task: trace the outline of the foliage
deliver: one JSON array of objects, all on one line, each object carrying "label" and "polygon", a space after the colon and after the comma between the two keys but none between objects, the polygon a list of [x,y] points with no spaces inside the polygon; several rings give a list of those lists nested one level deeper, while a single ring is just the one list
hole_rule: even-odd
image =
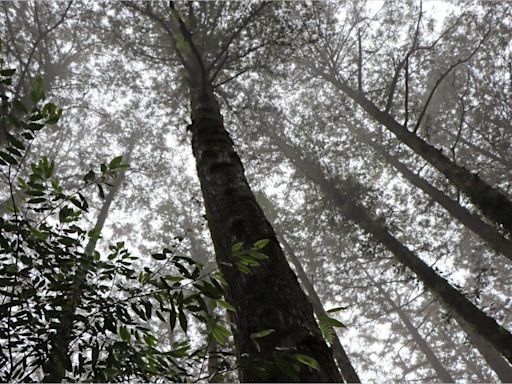
[{"label": "foliage", "polygon": [[[0,152],[0,170],[9,182],[13,192],[15,179],[18,187],[27,195],[27,200],[19,205],[13,198],[11,212],[0,220],[0,349],[1,381],[37,381],[44,375],[50,359],[69,380],[119,381],[134,380],[152,381],[158,378],[179,381],[191,379],[194,363],[205,359],[205,346],[193,350],[188,337],[170,344],[156,336],[155,329],[168,326],[174,332],[177,322],[186,334],[188,326],[187,316],[192,316],[201,323],[210,324],[217,319],[211,316],[205,302],[206,297],[217,299],[220,305],[230,309],[230,305],[222,300],[223,288],[216,277],[202,273],[201,265],[189,258],[178,254],[179,244],[153,255],[157,266],[139,268],[136,262],[138,258],[130,253],[121,241],[110,245],[107,252],[87,251],[87,245],[97,240],[101,234],[84,229],[84,213],[88,212],[88,203],[81,191],[97,185],[100,196],[104,196],[103,187],[111,183],[126,166],[118,156],[107,164],[101,164],[99,171],[90,171],[83,177],[84,185],[72,192],[65,191],[56,175],[56,163],[45,158],[32,165],[29,175],[21,177],[20,168],[38,131],[58,121],[62,111],[51,103],[41,104],[45,97],[40,80],[35,82],[32,92],[33,107],[29,110],[20,102],[3,95],[0,120],[8,141]],[[57,362],[51,357],[63,334],[69,349],[65,360]],[[7,86],[11,83],[15,70],[1,70],[1,84]],[[218,339],[219,326],[207,328]]]}]

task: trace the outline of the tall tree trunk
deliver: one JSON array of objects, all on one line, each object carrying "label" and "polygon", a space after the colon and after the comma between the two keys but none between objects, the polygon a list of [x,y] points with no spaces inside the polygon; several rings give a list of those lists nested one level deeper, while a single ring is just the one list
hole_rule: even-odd
[{"label": "tall tree trunk", "polygon": [[[214,338],[210,339],[207,349],[208,361],[207,360],[208,378],[208,382],[216,382],[219,369],[219,363],[218,344]],[[201,263],[205,266],[206,270],[210,270],[210,266],[212,265],[213,261],[203,249],[196,237],[193,229],[188,230],[188,237],[191,244],[191,255],[193,259]],[[205,298],[205,302],[208,310],[208,315],[213,315],[214,306],[213,299]],[[188,229],[192,227],[191,222],[187,220],[185,225]]]},{"label": "tall tree trunk", "polygon": [[333,85],[358,104],[375,120],[382,124],[389,130],[401,141],[443,174],[446,178],[464,193],[477,208],[488,218],[492,221],[502,225],[505,230],[512,234],[512,203],[502,191],[489,185],[477,175],[463,167],[456,164],[440,151],[396,121],[388,112],[382,111],[362,93],[352,88],[345,82],[334,76],[323,76],[333,84]]},{"label": "tall tree trunk", "polygon": [[427,360],[436,373],[441,383],[451,383],[455,382],[451,375],[434,353],[426,341],[421,335],[416,327],[412,323],[409,317],[401,307],[395,303],[389,295],[380,285],[375,284],[381,295],[399,317],[402,322],[421,352],[426,356]]},{"label": "tall tree trunk", "polygon": [[[87,278],[88,266],[90,262],[90,258],[95,250],[99,236],[91,236],[84,250],[84,260],[77,268],[74,280],[74,286],[59,316],[59,323],[56,333],[49,339],[50,350],[48,359],[44,366],[44,377],[43,382],[52,383],[57,383],[62,381],[65,377],[66,370],[71,370],[72,364],[69,354],[69,346],[72,340],[73,332],[73,324],[77,307],[80,303],[84,288]],[[117,176],[112,187],[107,195],[98,215],[93,231],[97,235],[103,228],[116,195],[120,188],[125,177],[125,172],[121,171]],[[129,150],[126,158],[129,159],[133,146],[133,141],[131,141]]]},{"label": "tall tree trunk", "polygon": [[451,350],[456,356],[460,356],[468,368],[477,378],[478,382],[493,382],[492,378],[486,373],[485,374],[475,362],[472,358],[472,356],[467,357],[467,351],[461,351],[464,345],[457,346],[450,335],[447,334],[441,326],[441,335],[443,336],[443,340],[447,343]]},{"label": "tall tree trunk", "polygon": [[[468,333],[469,340],[473,346],[475,346],[491,368],[503,383],[512,383],[512,367],[495,348],[495,347],[484,338],[468,324],[466,328],[471,330]],[[467,321],[464,319],[458,319],[454,316],[460,325]]]},{"label": "tall tree trunk", "polygon": [[[343,214],[346,218],[358,225],[393,254],[397,260],[414,272],[418,278],[443,304],[450,314],[454,317],[467,334],[478,333],[490,343],[508,360],[512,362],[512,334],[483,312],[472,303],[462,294],[454,288],[443,278],[399,241],[391,235],[381,218],[374,218],[359,202],[355,200],[354,191],[344,191],[325,177],[321,167],[312,161],[303,159],[295,148],[285,142],[273,132],[265,131],[280,149],[293,163],[299,169],[311,180],[319,185],[323,192]],[[482,354],[487,351],[479,350]]]},{"label": "tall tree trunk", "polygon": [[[233,319],[235,326],[234,338],[241,382],[263,380],[250,364],[259,364],[258,360],[271,363],[266,380],[277,382],[293,380],[277,367],[276,362],[281,358],[292,358],[295,353],[314,357],[321,368],[317,370],[302,366],[298,379],[303,382],[340,382],[341,377],[333,359],[331,350],[327,346],[314,319],[312,308],[300,286],[295,275],[288,264],[271,225],[266,219],[247,182],[241,161],[234,149],[232,140],[225,129],[221,113],[211,87],[202,85],[196,87],[191,85],[192,135],[192,147],[202,191],[208,223],[216,253],[217,263],[227,282],[226,298],[236,309]],[[237,267],[231,249],[234,244],[241,242],[247,247],[262,239],[268,239],[270,243],[262,250],[269,258],[261,262],[261,266],[252,268],[252,274],[244,274]],[[258,348],[250,335],[267,329],[275,330],[271,336],[258,339]],[[202,78],[196,72],[188,75],[192,79]]]},{"label": "tall tree trunk", "polygon": [[[293,249],[284,236],[284,231],[279,238],[286,251],[288,258],[296,269],[298,277],[302,284],[313,306],[313,309],[317,317],[328,316],[318,295],[314,287],[303,268],[301,263],[293,250]],[[361,382],[354,368],[339,339],[338,335],[335,332],[333,338],[331,345],[334,357],[335,358],[342,375],[345,382],[350,383],[359,383]]]},{"label": "tall tree trunk", "polygon": [[410,170],[394,156],[390,155],[386,149],[371,139],[359,133],[357,129],[355,131],[364,143],[368,144],[402,175],[409,182],[420,189],[445,209],[462,224],[484,240],[490,246],[496,251],[505,256],[512,261],[512,241],[507,239],[493,226],[486,223],[477,216],[447,196],[428,182]]}]

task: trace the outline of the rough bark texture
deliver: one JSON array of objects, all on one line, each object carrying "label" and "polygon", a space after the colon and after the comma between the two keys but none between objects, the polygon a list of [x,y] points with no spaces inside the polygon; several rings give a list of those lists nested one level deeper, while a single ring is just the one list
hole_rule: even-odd
[{"label": "rough bark texture", "polygon": [[[301,263],[290,245],[284,237],[280,236],[280,239],[287,253],[289,259],[295,268],[299,278],[313,306],[314,311],[317,317],[328,316],[318,295],[315,289],[303,268]],[[331,345],[334,357],[339,367],[344,380],[347,383],[359,383],[361,382],[353,366],[340,341],[338,336],[335,331]]]},{"label": "rough bark texture", "polygon": [[[303,365],[297,379],[302,382],[338,382],[342,380],[329,349],[322,337],[314,318],[312,308],[288,264],[274,232],[258,204],[246,180],[242,164],[225,129],[218,105],[212,92],[200,87],[191,88],[192,123],[190,127],[192,134],[192,146],[202,190],[208,223],[215,249],[218,265],[229,285],[226,292],[227,299],[237,310],[232,319],[236,327],[234,334],[236,351],[240,367],[240,380],[244,382],[263,381],[254,368],[260,365],[256,360],[265,361],[274,365],[281,355],[304,354],[317,360],[320,366],[318,371]],[[248,247],[260,239],[270,239],[263,251],[270,259],[263,261],[261,266],[252,268],[252,274],[242,274],[235,265],[236,260],[232,255],[231,248],[235,243],[242,242]],[[294,380],[277,369],[268,369],[265,381],[278,382]],[[258,340],[259,351],[251,338],[252,334],[266,329],[275,329],[274,333]]]},{"label": "rough bark texture", "polygon": [[512,203],[502,191],[489,185],[476,174],[456,164],[439,150],[431,145],[396,121],[389,113],[382,111],[362,93],[355,90],[336,78],[329,77],[330,81],[339,89],[358,104],[374,119],[385,126],[389,130],[401,141],[443,174],[451,183],[461,190],[482,213],[492,221],[502,225],[507,232],[512,233]]},{"label": "rough bark texture", "polygon": [[[76,310],[80,303],[87,277],[87,273],[89,256],[91,256],[95,250],[98,239],[97,237],[91,237],[86,245],[84,252],[84,259],[81,266],[77,270],[75,277],[75,284],[68,298],[67,304],[63,308],[59,316],[59,325],[55,334],[49,339],[50,351],[48,360],[44,367],[45,376],[42,382],[52,383],[56,383],[60,382],[64,379],[66,370],[71,370],[71,363],[69,355],[69,346],[72,340],[73,334],[73,326]],[[121,172],[116,179],[112,188],[107,195],[99,213],[94,229],[95,232],[99,232],[103,227],[109,214],[110,208],[119,189],[124,179],[125,173]]]},{"label": "rough bark texture", "polygon": [[270,136],[288,158],[313,181],[317,183],[323,192],[343,214],[346,218],[358,225],[393,254],[397,260],[414,272],[418,278],[443,304],[448,311],[457,319],[465,319],[465,324],[459,323],[468,334],[478,333],[490,343],[508,360],[512,363],[512,334],[483,312],[439,275],[398,240],[390,234],[382,219],[373,217],[364,207],[357,202],[352,191],[347,192],[342,190],[324,176],[321,167],[310,161],[303,159],[295,149],[274,134]]},{"label": "rough bark texture", "polygon": [[400,172],[405,179],[415,186],[419,188],[444,208],[456,219],[462,224],[479,236],[490,246],[496,251],[505,256],[512,261],[512,241],[507,239],[493,226],[486,223],[477,216],[462,206],[456,201],[452,200],[441,191],[436,188],[416,174],[411,171],[395,157],[391,155],[381,146],[370,139],[362,139],[386,159],[387,162]]}]

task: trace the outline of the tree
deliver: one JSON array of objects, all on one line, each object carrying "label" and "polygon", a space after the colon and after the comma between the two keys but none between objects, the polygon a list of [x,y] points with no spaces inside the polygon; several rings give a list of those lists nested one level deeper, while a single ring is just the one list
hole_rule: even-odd
[{"label": "tree", "polygon": [[[294,147],[287,143],[274,132],[265,130],[266,134],[270,136],[273,142],[294,165],[303,172],[308,179],[318,184],[325,196],[329,198],[348,220],[356,223],[393,254],[399,262],[410,268],[429,290],[438,298],[466,332],[471,335],[475,330],[499,351],[507,360],[512,361],[512,356],[510,348],[512,336],[506,329],[497,324],[495,320],[488,316],[473,304],[405,246],[396,239],[389,231],[381,218],[375,218],[354,197],[364,191],[364,187],[358,186],[356,182],[350,179],[342,181],[341,188],[327,178],[321,168],[312,161],[304,158]],[[502,379],[508,379],[508,373],[501,374],[497,372]],[[487,358],[485,349],[478,349]]]},{"label": "tree", "polygon": [[[372,118],[391,132],[415,153],[424,159],[441,173],[455,186],[463,192],[480,212],[490,220],[503,227],[508,233],[512,233],[512,203],[507,195],[498,188],[490,185],[477,174],[468,170],[451,159],[440,150],[436,148],[417,135],[419,129],[422,125],[433,97],[444,80],[456,68],[471,61],[483,46],[494,30],[488,29],[470,49],[468,53],[462,54],[442,71],[427,94],[424,104],[415,110],[409,110],[410,84],[407,71],[411,60],[422,52],[432,50],[441,38],[447,35],[463,21],[464,17],[457,18],[453,24],[448,26],[432,44],[421,44],[419,31],[422,12],[420,7],[416,31],[411,38],[410,48],[395,70],[394,75],[389,77],[388,93],[382,99],[386,100],[385,107],[381,107],[369,98],[368,93],[364,91],[365,85],[362,77],[363,69],[362,64],[364,57],[358,57],[357,82],[355,87],[350,82],[351,72],[344,74],[342,70],[343,66],[342,59],[337,60],[328,52],[336,52],[344,48],[334,34],[329,34],[322,39],[320,44],[306,47],[312,51],[306,51],[303,55],[303,62],[307,63],[312,54],[325,60],[307,64],[307,69],[314,75],[326,80],[344,95],[355,102],[359,106]],[[399,76],[405,67],[405,119],[402,124],[390,112],[393,102]],[[493,11],[488,11],[483,20],[499,20],[500,16],[496,16]],[[360,24],[364,19],[356,15],[354,23],[348,34]],[[411,131],[408,127],[413,116],[417,119]],[[362,37],[358,35],[360,45]],[[338,54],[337,58],[345,57]]]},{"label": "tree", "polygon": [[[155,11],[150,5],[127,4],[159,25],[167,39],[171,40],[181,64],[188,87],[192,123],[188,128],[192,134],[192,146],[202,190],[208,223],[215,248],[217,263],[228,284],[226,295],[228,302],[237,310],[233,316],[235,343],[242,381],[259,381],[262,377],[271,381],[289,380],[297,374],[300,381],[341,381],[330,351],[324,341],[314,319],[312,309],[287,262],[272,227],[266,219],[247,182],[241,161],[225,128],[219,105],[214,92],[214,79],[234,53],[234,44],[241,33],[249,31],[248,26],[255,25],[258,14],[274,6],[264,3],[254,5],[236,21],[232,33],[221,43],[223,30],[218,32],[220,48],[205,40],[193,41],[204,34],[209,25],[201,25],[201,21],[210,20],[208,13],[199,14],[200,10],[190,3],[187,9],[188,26],[181,15],[181,11],[171,2],[168,10]],[[246,268],[238,268],[232,253],[264,239],[267,244],[265,248],[266,259],[249,272]],[[264,332],[272,333],[272,337],[264,338],[255,343],[255,337],[262,337]],[[262,365],[263,371],[254,370],[255,364]],[[298,366],[294,361],[302,362],[303,367]],[[257,49],[250,46],[246,52]],[[160,16],[166,14],[170,17],[165,19]]]}]

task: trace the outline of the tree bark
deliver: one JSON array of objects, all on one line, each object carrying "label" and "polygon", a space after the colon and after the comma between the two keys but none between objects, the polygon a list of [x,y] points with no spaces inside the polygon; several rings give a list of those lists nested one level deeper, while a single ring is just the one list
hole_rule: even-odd
[{"label": "tree bark", "polygon": [[363,142],[370,146],[386,160],[391,165],[407,180],[413,185],[420,189],[450,213],[457,220],[485,241],[492,248],[512,261],[512,241],[507,239],[493,226],[486,223],[477,216],[446,195],[416,174],[411,171],[395,157],[389,154],[386,149],[372,140],[363,136],[358,133]]},{"label": "tree bark", "polygon": [[277,134],[268,132],[267,133],[281,150],[293,163],[299,169],[311,180],[319,185],[323,192],[343,214],[347,219],[355,223],[368,233],[394,255],[396,259],[415,273],[418,278],[443,304],[450,314],[452,314],[467,334],[478,333],[490,343],[508,360],[512,362],[512,334],[483,312],[472,303],[462,294],[454,288],[443,278],[399,241],[391,235],[381,218],[374,218],[356,199],[355,194],[350,185],[343,185],[348,190],[343,190],[326,178],[320,166],[301,157],[295,148],[285,142]]},{"label": "tree bark", "polygon": [[463,167],[456,164],[439,150],[431,145],[399,123],[388,113],[380,110],[377,106],[362,93],[352,88],[346,82],[339,80],[336,76],[325,76],[334,86],[358,104],[375,120],[383,125],[401,141],[443,174],[451,183],[461,190],[482,213],[486,217],[492,221],[503,226],[504,230],[512,234],[512,202],[502,191],[489,185],[477,175]]},{"label": "tree bark", "polygon": [[[288,264],[272,227],[266,219],[247,182],[241,161],[234,149],[232,140],[225,129],[220,111],[210,86],[206,89],[202,84],[196,87],[191,86],[192,131],[192,147],[202,191],[208,223],[215,249],[217,263],[227,282],[226,298],[236,309],[233,319],[235,326],[234,338],[239,367],[240,381],[245,382],[262,381],[261,377],[253,368],[257,361],[271,363],[264,379],[272,382],[291,381],[276,365],[281,358],[291,358],[296,353],[315,358],[321,368],[317,370],[302,366],[297,379],[302,382],[340,382],[341,377],[333,359],[331,350],[327,346],[314,319],[312,308],[300,286],[295,275]],[[268,239],[269,243],[262,251],[270,258],[262,261],[261,266],[252,268],[252,274],[243,274],[236,266],[231,249],[235,243],[242,242],[247,248],[260,239]],[[258,348],[250,335],[267,329],[274,329],[273,335],[258,339]],[[196,73],[190,75],[190,79],[199,78]]]},{"label": "tree bark", "polygon": [[[90,262],[90,258],[95,250],[98,240],[98,236],[94,236],[89,239],[84,250],[84,259],[77,268],[74,280],[74,286],[59,316],[59,323],[56,333],[49,339],[50,350],[48,359],[44,366],[44,377],[43,382],[52,383],[60,383],[65,377],[66,370],[71,370],[72,364],[69,354],[69,346],[72,340],[73,334],[73,325],[77,307],[79,306],[87,279],[88,266]],[[103,228],[110,211],[111,206],[119,189],[125,177],[125,171],[118,174],[111,189],[107,195],[98,215],[93,231],[97,235]],[[133,146],[133,140],[128,151],[127,159],[129,159]]]},{"label": "tree bark", "polygon": [[[289,259],[297,271],[298,277],[302,284],[313,306],[313,309],[317,317],[328,316],[318,295],[315,289],[303,268],[301,263],[291,246],[283,235],[281,235],[280,240],[286,251]],[[339,338],[335,331],[331,345],[334,357],[339,367],[344,380],[347,383],[359,383],[361,382],[354,368],[339,339]]]}]

